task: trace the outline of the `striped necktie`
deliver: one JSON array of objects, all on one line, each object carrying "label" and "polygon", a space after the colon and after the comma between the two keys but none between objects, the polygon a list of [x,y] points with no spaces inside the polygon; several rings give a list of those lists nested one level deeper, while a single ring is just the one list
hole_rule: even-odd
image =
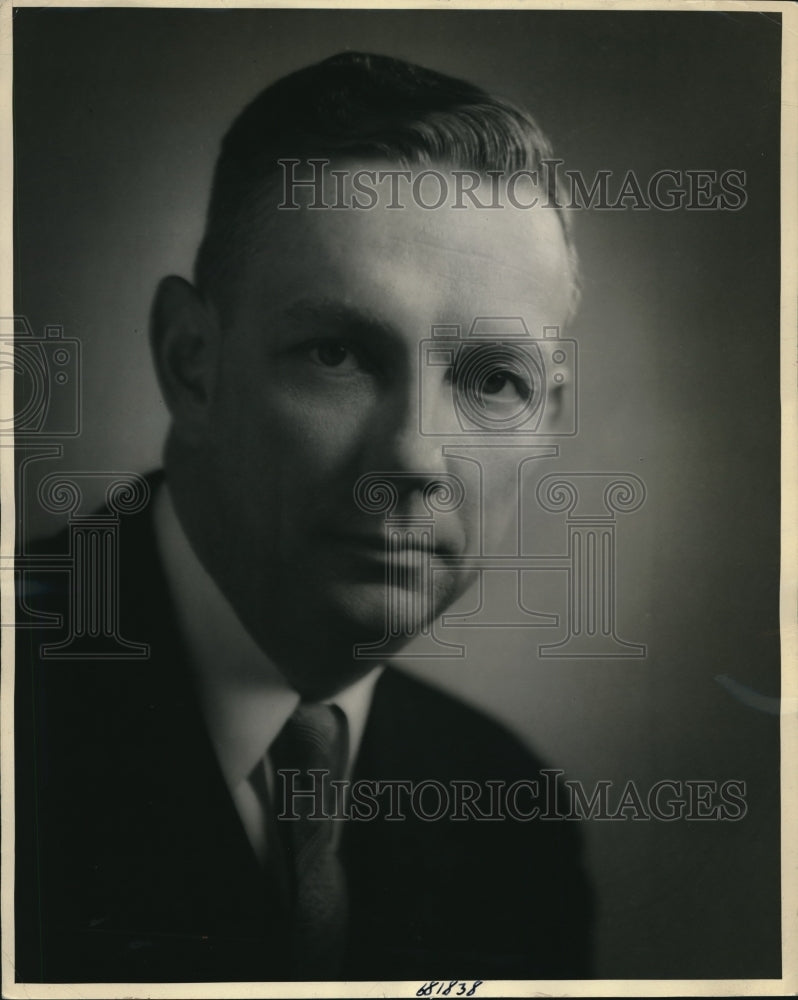
[{"label": "striped necktie", "polygon": [[276,801],[277,823],[285,853],[291,887],[292,970],[298,979],[338,979],[344,956],[347,927],[347,896],[344,870],[334,848],[335,789],[330,782],[345,778],[348,754],[347,718],[338,707],[319,703],[302,702],[289,719],[275,741],[270,752],[276,776]]}]

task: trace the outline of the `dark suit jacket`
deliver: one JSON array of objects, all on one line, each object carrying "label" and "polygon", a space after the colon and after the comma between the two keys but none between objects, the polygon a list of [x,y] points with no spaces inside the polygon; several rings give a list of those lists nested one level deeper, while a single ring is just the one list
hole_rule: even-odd
[{"label": "dark suit jacket", "polygon": [[[59,640],[58,630],[20,631],[17,642],[16,721],[17,789],[17,979],[21,981],[258,981],[288,979],[285,919],[262,875],[230,798],[202,722],[157,555],[149,510],[123,520],[121,531],[121,630],[125,638],[150,644],[150,657],[138,661],[42,660],[39,644]],[[351,896],[350,944],[344,975],[347,979],[580,978],[589,976],[590,893],[581,864],[577,830],[572,822],[385,820],[347,823],[342,845]],[[389,668],[380,678],[356,767],[355,779],[472,780],[534,778],[542,765],[496,724],[440,692]],[[30,605],[66,615],[68,575],[55,572],[26,576]],[[65,537],[39,551],[63,551]]]}]

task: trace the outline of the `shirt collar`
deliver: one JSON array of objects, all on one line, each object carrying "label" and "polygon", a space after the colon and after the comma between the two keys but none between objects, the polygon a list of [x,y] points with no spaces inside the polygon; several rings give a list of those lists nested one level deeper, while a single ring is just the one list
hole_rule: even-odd
[{"label": "shirt collar", "polygon": [[[158,549],[182,634],[186,639],[206,724],[228,787],[232,791],[252,772],[299,703],[300,697],[241,623],[235,611],[193,551],[178,518],[166,483],[155,494],[153,516]],[[326,702],[337,705],[346,715],[349,729],[350,773],[362,738],[375,684],[383,667],[377,667]]]}]

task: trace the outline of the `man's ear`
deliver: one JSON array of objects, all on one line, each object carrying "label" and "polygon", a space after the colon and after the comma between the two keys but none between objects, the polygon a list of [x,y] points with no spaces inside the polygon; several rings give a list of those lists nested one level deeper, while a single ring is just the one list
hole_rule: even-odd
[{"label": "man's ear", "polygon": [[158,286],[152,308],[150,330],[152,352],[160,386],[178,432],[194,436],[201,433],[206,423],[215,385],[219,353],[220,329],[215,313],[204,304],[194,287],[182,278],[171,276],[163,279]]}]

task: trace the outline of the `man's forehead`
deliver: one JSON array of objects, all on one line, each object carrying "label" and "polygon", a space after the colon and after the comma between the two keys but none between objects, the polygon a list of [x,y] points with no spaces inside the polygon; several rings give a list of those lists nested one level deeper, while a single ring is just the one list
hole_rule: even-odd
[{"label": "man's forehead", "polygon": [[[429,308],[431,321],[450,306],[458,305],[477,313],[544,311],[547,323],[561,322],[567,309],[572,279],[565,240],[556,210],[541,204],[524,209],[508,204],[492,209],[469,203],[462,207],[447,204],[430,210],[412,199],[412,183],[398,208],[390,177],[377,184],[377,203],[364,210],[348,203],[336,208],[335,192],[327,191],[323,203],[331,207],[313,207],[314,191],[306,192],[296,208],[274,208],[262,241],[255,239],[252,278],[259,272],[268,285],[271,304],[288,303],[312,290],[326,299],[349,294],[360,299],[378,287],[387,308],[394,300]],[[529,185],[523,204],[531,202]]]},{"label": "man's forehead", "polygon": [[[484,240],[496,240],[492,249],[511,258],[538,242],[555,251],[566,246],[557,209],[548,203],[548,195],[523,172],[491,179],[474,171],[457,171],[452,168],[404,168],[390,164],[331,164],[318,172],[319,185],[288,190],[284,182],[276,215],[282,222],[298,218],[315,233],[347,229],[370,241],[409,238],[410,242],[427,241],[443,250],[463,244],[476,247]],[[508,177],[515,179],[508,186]]]}]

